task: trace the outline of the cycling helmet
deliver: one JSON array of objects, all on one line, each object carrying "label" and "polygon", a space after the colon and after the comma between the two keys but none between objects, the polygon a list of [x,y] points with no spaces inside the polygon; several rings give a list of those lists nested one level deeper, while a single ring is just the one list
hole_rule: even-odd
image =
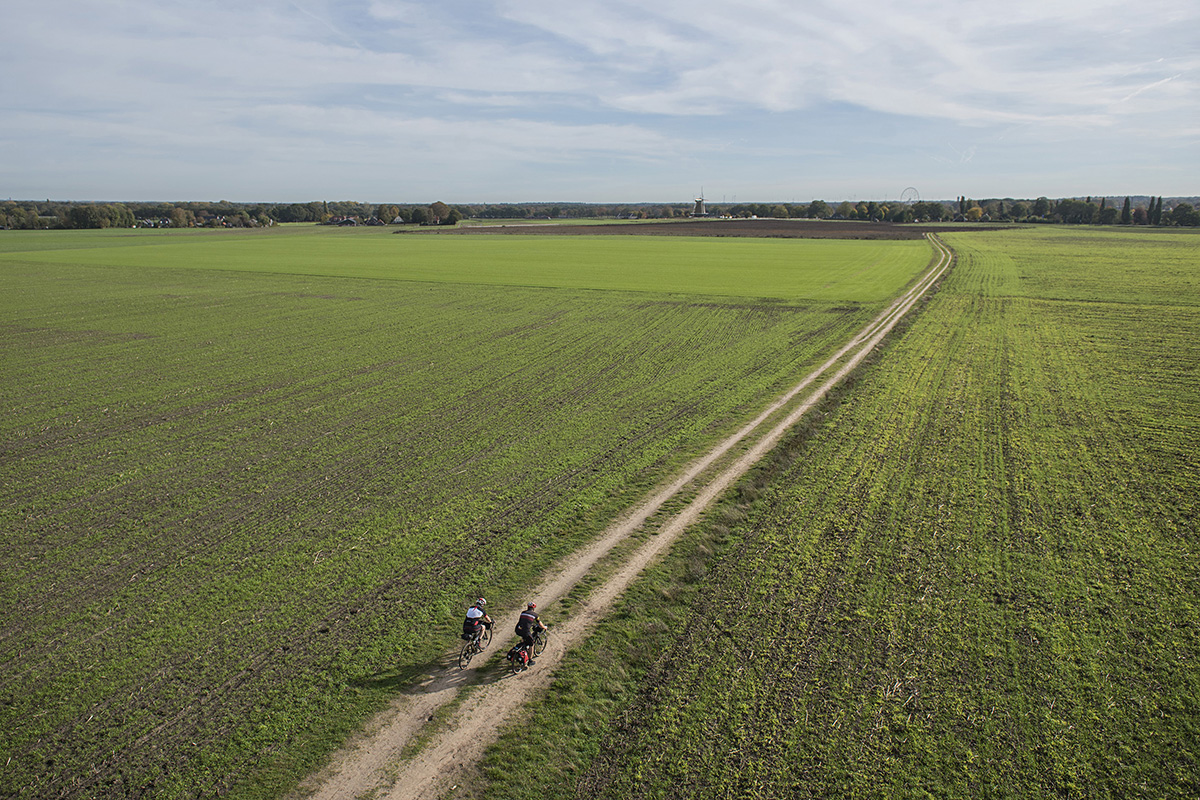
[{"label": "cycling helmet", "polygon": [[536,607],[536,603],[532,602],[529,602],[527,606],[527,610],[534,610]]},{"label": "cycling helmet", "polygon": [[478,598],[475,604],[477,606],[482,606],[486,605],[487,602],[485,598],[481,597],[479,598]]}]

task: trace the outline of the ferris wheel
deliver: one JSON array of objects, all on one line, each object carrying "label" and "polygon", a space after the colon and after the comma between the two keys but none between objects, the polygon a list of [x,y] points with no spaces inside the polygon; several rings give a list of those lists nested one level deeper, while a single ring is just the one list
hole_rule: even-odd
[{"label": "ferris wheel", "polygon": [[901,202],[906,205],[911,205],[920,201],[920,196],[918,190],[914,187],[908,187],[903,190],[900,198]]}]

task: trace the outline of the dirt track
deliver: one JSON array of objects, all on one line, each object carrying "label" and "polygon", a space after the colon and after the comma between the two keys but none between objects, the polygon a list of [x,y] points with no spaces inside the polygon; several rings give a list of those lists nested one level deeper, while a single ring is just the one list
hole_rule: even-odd
[{"label": "dirt track", "polygon": [[[775,446],[785,433],[879,344],[902,316],[923,296],[951,264],[952,252],[934,238],[937,262],[907,291],[833,356],[754,419],[687,468],[680,476],[616,520],[593,545],[569,558],[530,595],[544,608],[562,598],[618,543],[629,536],[669,500],[686,491],[693,498],[684,509],[670,518],[607,580],[576,606],[570,616],[553,627],[550,645],[532,669],[517,676],[482,682],[452,713],[415,757],[402,761],[403,749],[420,736],[435,711],[457,697],[462,687],[479,682],[476,668],[509,646],[517,614],[496,619],[496,644],[466,672],[449,662],[400,697],[321,771],[306,781],[295,796],[345,799],[369,794],[394,800],[438,797],[456,785],[465,768],[476,763],[504,725],[524,704],[547,688],[566,649],[583,640],[640,572],[676,541],[712,502]],[[734,461],[709,469],[740,447],[746,448]]]}]

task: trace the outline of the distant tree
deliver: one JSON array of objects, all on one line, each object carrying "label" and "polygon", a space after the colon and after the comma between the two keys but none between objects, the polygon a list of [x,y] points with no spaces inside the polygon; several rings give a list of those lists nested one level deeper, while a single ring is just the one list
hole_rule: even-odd
[{"label": "distant tree", "polygon": [[273,219],[278,222],[296,222],[301,220],[297,219],[298,214],[295,212],[298,208],[298,204],[281,204],[271,208],[270,214]]},{"label": "distant tree", "polygon": [[170,226],[174,228],[192,227],[195,223],[195,214],[190,210],[179,207],[172,207],[169,214]]},{"label": "distant tree", "polygon": [[982,219],[984,212],[980,206],[976,205],[973,205],[969,208],[968,208],[965,215],[967,220],[973,222],[977,222]]},{"label": "distant tree", "polygon": [[377,206],[374,213],[375,217],[385,224],[392,224],[400,215],[399,209],[394,205],[387,204]]},{"label": "distant tree", "polygon": [[71,208],[68,214],[67,222],[69,227],[76,229],[103,228],[101,214],[98,206],[93,204],[81,204]]},{"label": "distant tree", "polygon": [[1044,197],[1038,197],[1034,202],[1032,209],[1033,216],[1044,217],[1050,213],[1052,207],[1048,198]]},{"label": "distant tree", "polygon": [[132,210],[126,205],[122,203],[118,203],[110,206],[111,212],[111,218],[113,227],[134,228],[137,224],[137,220]]},{"label": "distant tree", "polygon": [[88,203],[73,205],[66,214],[65,223],[67,227],[79,229],[92,228],[131,227],[136,223],[131,210],[123,204],[96,204]]},{"label": "distant tree", "polygon": [[1150,224],[1149,215],[1146,208],[1140,205],[1133,209],[1132,216],[1132,221],[1134,225],[1146,225]]},{"label": "distant tree", "polygon": [[418,206],[411,209],[408,218],[410,222],[417,224],[424,224],[430,221],[430,216],[429,211],[426,207]]},{"label": "distant tree", "polygon": [[1132,220],[1131,203],[1130,197],[1126,196],[1124,200],[1124,204],[1121,212],[1120,213],[1120,220],[1122,224],[1127,225],[1131,224]]},{"label": "distant tree", "polygon": [[[27,205],[14,202],[7,202],[0,210],[0,227],[5,227],[13,229],[36,229],[46,227],[46,221],[40,217],[36,208]],[[65,225],[65,215],[64,211],[64,227]]]},{"label": "distant tree", "polygon": [[1095,223],[1102,225],[1112,225],[1117,223],[1120,213],[1115,207],[1102,207],[1095,216]]},{"label": "distant tree", "polygon": [[915,205],[921,218],[929,221],[938,222],[947,219],[951,216],[948,208],[940,202],[932,201],[926,201]]},{"label": "distant tree", "polygon": [[1156,201],[1152,198],[1151,204],[1150,219],[1152,225],[1159,225],[1162,223],[1163,211],[1163,200],[1162,196],[1159,196]]},{"label": "distant tree", "polygon": [[836,213],[844,219],[853,219],[855,216],[854,206],[848,201],[844,201],[838,205]]},{"label": "distant tree", "polygon": [[814,200],[809,204],[808,217],[820,219],[827,219],[832,215],[832,211],[826,202],[822,200]]},{"label": "distant tree", "polygon": [[1030,212],[1030,205],[1022,201],[1018,201],[1013,203],[1010,209],[1010,215],[1013,219],[1020,220],[1029,216]]},{"label": "distant tree", "polygon": [[1095,204],[1075,199],[1067,198],[1059,201],[1054,210],[1054,215],[1062,222],[1069,224],[1088,224],[1094,222],[1098,210]]},{"label": "distant tree", "polygon": [[1171,224],[1179,226],[1187,226],[1191,227],[1200,226],[1200,212],[1196,211],[1190,204],[1181,202],[1174,207],[1170,213],[1170,218]]},{"label": "distant tree", "polygon": [[442,201],[437,201],[429,206],[429,221],[435,224],[440,224],[442,220],[446,219],[449,215],[450,211],[450,207]]}]

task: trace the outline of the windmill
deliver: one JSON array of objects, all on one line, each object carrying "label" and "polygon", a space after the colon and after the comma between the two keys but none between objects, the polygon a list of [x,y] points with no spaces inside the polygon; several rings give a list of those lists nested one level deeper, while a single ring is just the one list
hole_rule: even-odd
[{"label": "windmill", "polygon": [[694,206],[690,216],[697,217],[707,216],[707,213],[705,205],[705,199],[703,196],[703,189],[702,189],[699,197],[694,199]]}]

